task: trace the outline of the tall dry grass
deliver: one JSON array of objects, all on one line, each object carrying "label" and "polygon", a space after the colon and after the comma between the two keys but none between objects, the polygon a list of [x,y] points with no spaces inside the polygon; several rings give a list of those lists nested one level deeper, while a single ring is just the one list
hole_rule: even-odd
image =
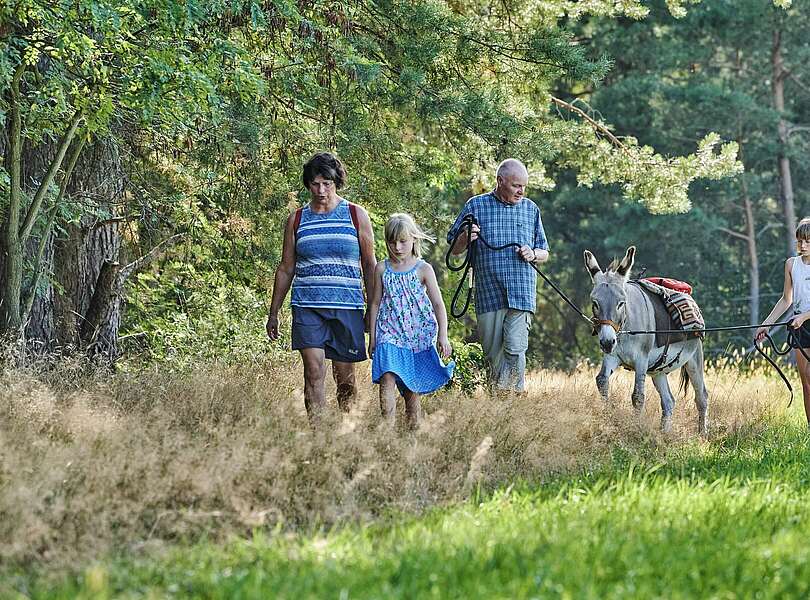
[{"label": "tall dry grass", "polygon": [[[142,373],[92,376],[65,366],[43,373],[8,371],[0,375],[0,560],[15,563],[32,560],[66,565],[112,551],[139,551],[178,541],[246,534],[256,527],[300,528],[374,518],[390,510],[415,511],[466,497],[476,489],[522,479],[536,480],[564,470],[599,466],[617,446],[664,453],[696,438],[696,415],[691,396],[678,402],[672,435],[662,436],[657,429],[660,409],[651,384],[645,414],[637,420],[630,407],[630,375],[622,373],[613,380],[613,406],[604,406],[595,389],[592,369],[571,374],[543,371],[531,374],[527,396],[493,399],[481,393],[471,398],[449,391],[424,399],[425,417],[419,432],[391,431],[381,424],[376,396],[366,369],[360,373],[360,396],[354,413],[344,418],[333,408],[320,430],[310,430],[303,407],[300,364],[292,363],[236,369],[210,368],[180,375],[153,370]],[[735,371],[709,373],[711,423],[715,437],[754,421],[783,400],[784,392],[776,378],[739,378]]]}]

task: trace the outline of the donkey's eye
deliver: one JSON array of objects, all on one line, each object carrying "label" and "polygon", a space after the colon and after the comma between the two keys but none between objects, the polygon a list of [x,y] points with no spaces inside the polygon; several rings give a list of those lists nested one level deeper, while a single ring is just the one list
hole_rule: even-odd
[{"label": "donkey's eye", "polygon": [[618,302],[617,306],[617,310],[621,310],[625,306],[625,302],[621,301],[622,302]]},{"label": "donkey's eye", "polygon": [[592,309],[594,313],[598,312],[599,308],[598,302],[594,301],[592,303]]}]

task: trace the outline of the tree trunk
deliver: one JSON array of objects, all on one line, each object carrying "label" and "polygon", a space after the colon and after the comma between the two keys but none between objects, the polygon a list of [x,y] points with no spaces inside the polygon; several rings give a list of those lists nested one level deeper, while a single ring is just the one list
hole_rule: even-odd
[{"label": "tree trunk", "polygon": [[4,139],[3,151],[5,167],[10,179],[9,194],[2,217],[3,224],[0,230],[0,259],[2,263],[2,288],[0,288],[0,332],[9,333],[16,338],[22,327],[22,321],[20,313],[20,298],[23,270],[23,257],[19,238],[20,218],[23,207],[22,150],[23,143],[20,98],[20,83],[25,67],[21,64],[15,72],[11,82],[9,93],[9,117],[10,125],[7,139]]},{"label": "tree trunk", "polygon": [[[79,217],[53,232],[48,232],[42,266],[53,275],[42,280],[31,307],[30,317],[25,328],[25,336],[31,348],[69,353],[93,343],[92,355],[102,354],[113,359],[118,356],[117,331],[121,321],[120,302],[115,303],[116,310],[98,310],[93,304],[98,281],[105,263],[118,261],[121,253],[121,236],[118,222],[114,220],[120,211],[124,187],[124,175],[117,147],[112,140],[107,139],[88,145],[80,157],[66,190],[67,208]],[[39,181],[56,153],[53,144],[24,149],[24,181]],[[107,320],[95,322],[95,330],[106,332],[87,341],[82,335],[86,315],[94,310]],[[39,241],[34,235],[26,248],[27,255],[34,257]],[[31,286],[34,278],[29,273],[25,285]]]},{"label": "tree trunk", "polygon": [[760,287],[759,270],[759,266],[753,207],[747,188],[745,181],[745,174],[741,175],[746,227],[746,241],[749,258],[750,277],[749,292],[749,324],[754,325],[759,324],[759,293]]},{"label": "tree trunk", "polygon": [[118,333],[121,317],[121,301],[123,293],[123,282],[118,280],[121,269],[119,263],[106,261],[101,268],[89,306],[81,326],[80,333],[81,342],[91,356],[103,356],[112,363],[118,356]]},{"label": "tree trunk", "polygon": [[787,74],[784,67],[782,52],[782,32],[777,24],[773,34],[773,43],[771,56],[772,68],[771,84],[774,107],[780,115],[778,126],[779,149],[777,158],[781,200],[783,209],[783,216],[786,229],[786,236],[788,256],[793,256],[796,252],[795,236],[796,222],[794,202],[794,195],[790,161],[787,154],[788,148],[788,124],[785,118],[784,81]]},{"label": "tree trunk", "polygon": [[[71,197],[89,206],[77,223],[72,223],[67,226],[63,235],[55,239],[53,270],[56,287],[53,294],[53,325],[52,338],[61,348],[85,347],[82,332],[87,313],[98,309],[92,303],[99,298],[94,294],[105,263],[118,263],[121,251],[121,236],[118,223],[109,219],[117,216],[124,189],[123,171],[117,147],[111,140],[103,140],[88,148],[77,168],[70,190]],[[109,335],[95,345],[92,354],[104,354],[114,359],[117,355],[117,332],[120,321],[120,310],[108,314],[109,322],[96,323],[95,327],[107,330],[112,326],[116,335]]]}]

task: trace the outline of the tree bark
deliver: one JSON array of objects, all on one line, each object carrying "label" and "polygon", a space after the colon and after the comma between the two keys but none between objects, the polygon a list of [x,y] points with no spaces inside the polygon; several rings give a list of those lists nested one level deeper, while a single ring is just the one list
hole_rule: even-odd
[{"label": "tree bark", "polygon": [[[6,226],[3,230],[3,252],[0,256],[4,277],[1,300],[11,299],[0,311],[5,324],[16,309],[28,348],[37,352],[72,351],[83,347],[82,329],[85,316],[91,305],[102,268],[106,262],[117,262],[121,257],[120,213],[124,196],[124,173],[116,144],[110,138],[89,144],[83,149],[78,141],[64,167],[74,172],[67,182],[63,181],[56,199],[61,211],[72,213],[73,218],[56,230],[53,225],[57,215],[57,205],[41,212],[40,219],[24,219],[22,200],[10,237]],[[31,145],[20,142],[21,198],[26,191],[33,204],[39,185],[53,170],[54,161],[64,159],[66,148],[62,142]],[[105,341],[117,336],[105,335],[95,345],[93,353],[102,352],[113,357],[117,355],[117,342],[110,348],[105,347]],[[107,313],[108,321],[101,324],[101,330],[117,329],[120,323],[120,303],[119,310]],[[19,260],[20,283],[8,280],[9,264]],[[8,166],[13,156],[12,135],[3,148]],[[26,243],[19,235],[26,221],[30,236]],[[35,265],[34,271],[23,273],[22,266],[28,260]],[[51,275],[39,282],[41,272]],[[42,195],[39,207],[48,199]],[[3,222],[14,221],[7,215]],[[13,253],[14,247],[19,249],[18,256]]]},{"label": "tree bark", "polygon": [[22,327],[22,321],[20,311],[20,296],[22,283],[23,259],[19,235],[20,219],[23,198],[22,187],[22,127],[20,89],[20,83],[25,67],[21,64],[17,69],[11,81],[9,99],[9,116],[10,126],[7,146],[4,151],[6,168],[10,178],[10,191],[8,203],[3,219],[3,226],[0,232],[0,252],[2,256],[2,288],[0,288],[0,332],[17,337]]},{"label": "tree bark", "polygon": [[[106,263],[117,263],[120,258],[122,241],[118,222],[112,221],[99,225],[100,213],[117,217],[123,199],[124,175],[117,147],[111,139],[97,142],[88,148],[80,161],[68,192],[75,199],[82,198],[82,215],[77,221],[66,226],[63,234],[54,239],[53,277],[55,281],[52,312],[53,328],[50,334],[50,345],[68,350],[85,346],[82,331],[86,328],[84,322],[91,307],[101,273]],[[117,345],[106,347],[104,342],[117,336],[107,336],[96,344],[92,354],[102,353],[114,358],[117,354]],[[95,324],[96,328],[107,329],[112,326],[116,331],[120,322],[120,311],[107,314],[109,322]]]},{"label": "tree bark", "polygon": [[[47,211],[43,211],[38,225],[35,219],[23,219],[21,205],[15,227],[21,263],[28,258],[36,265],[33,273],[26,273],[18,289],[17,310],[26,312],[30,317],[22,324],[28,349],[38,353],[57,352],[68,354],[78,350],[111,363],[119,356],[118,331],[121,323],[125,284],[129,276],[155,259],[165,247],[181,239],[180,235],[173,236],[136,260],[126,263],[122,244],[121,227],[125,220],[124,171],[116,143],[110,138],[82,146],[78,142],[65,166],[66,175],[73,174],[61,186],[54,205]],[[66,149],[63,142],[32,146],[20,142],[21,192],[28,192],[33,204],[38,186],[26,189],[25,182],[41,182],[46,177],[54,175],[54,160],[63,160]],[[59,205],[76,216],[57,229],[53,227]],[[6,143],[2,149],[8,165],[13,154]],[[27,243],[22,243],[18,233],[23,230],[31,234]],[[0,267],[4,268],[9,261],[7,252],[0,256]],[[40,270],[51,273],[39,286]],[[38,206],[43,207],[46,199],[43,195]]]},{"label": "tree bark", "polygon": [[789,132],[788,123],[785,116],[784,82],[787,75],[784,65],[782,51],[782,32],[778,24],[773,33],[773,42],[771,55],[772,71],[771,83],[774,107],[780,116],[778,126],[779,149],[777,159],[779,179],[780,197],[783,209],[783,216],[786,229],[786,237],[788,256],[793,256],[796,252],[795,236],[796,222],[793,185],[790,161],[787,153]]},{"label": "tree bark", "polygon": [[103,356],[110,362],[114,362],[118,357],[118,331],[121,319],[121,301],[123,294],[123,281],[119,281],[120,266],[118,262],[105,261],[102,266],[97,280],[94,287],[94,291],[80,329],[80,337],[82,344],[90,356]]},{"label": "tree bark", "polygon": [[750,279],[749,286],[749,324],[754,325],[759,324],[759,292],[760,288],[759,267],[753,205],[750,198],[745,180],[745,173],[741,176],[746,228],[746,242],[749,258]]},{"label": "tree bark", "polygon": [[[23,300],[23,288],[25,284],[24,261],[30,253],[30,239],[51,185],[58,175],[67,151],[83,118],[79,111],[75,112],[66,130],[56,145],[46,143],[34,148],[27,148],[23,131],[21,83],[26,64],[21,62],[13,75],[8,93],[10,130],[3,152],[10,181],[9,195],[0,233],[0,254],[2,258],[2,285],[0,289],[0,332],[19,339],[26,328],[25,317],[29,312],[29,300]],[[43,242],[37,245],[43,249],[35,255],[44,255],[47,243]],[[32,199],[28,203],[24,202],[27,197]]]}]

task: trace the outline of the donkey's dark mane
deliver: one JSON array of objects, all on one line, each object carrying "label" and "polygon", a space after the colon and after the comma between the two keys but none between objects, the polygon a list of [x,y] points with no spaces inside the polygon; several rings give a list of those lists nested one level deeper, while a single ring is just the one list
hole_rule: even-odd
[{"label": "donkey's dark mane", "polygon": [[621,263],[621,259],[617,258],[614,258],[609,265],[608,264],[607,271],[609,271],[616,272],[620,263]]}]

